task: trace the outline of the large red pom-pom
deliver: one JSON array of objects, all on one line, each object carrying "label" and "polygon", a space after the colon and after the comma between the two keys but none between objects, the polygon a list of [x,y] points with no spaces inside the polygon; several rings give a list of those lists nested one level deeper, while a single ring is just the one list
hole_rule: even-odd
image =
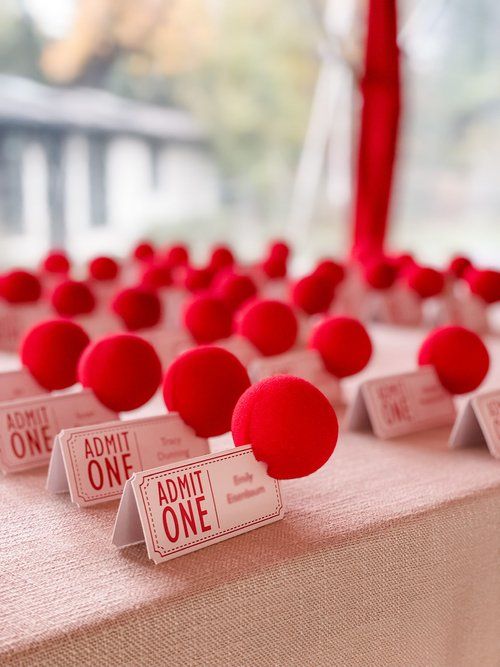
[{"label": "large red pom-pom", "polygon": [[30,303],[36,302],[40,299],[42,290],[40,280],[33,274],[27,271],[15,269],[5,274],[0,278],[0,296],[9,303],[15,304]]},{"label": "large red pom-pom", "polygon": [[156,263],[147,267],[144,271],[141,277],[141,285],[150,289],[162,289],[171,286],[173,281],[171,268],[165,263]]},{"label": "large red pom-pom", "polygon": [[472,265],[471,261],[467,257],[461,256],[455,256],[450,262],[448,269],[451,274],[458,278],[463,278],[466,272]]},{"label": "large red pom-pom", "polygon": [[290,349],[296,342],[298,330],[297,319],[291,307],[283,302],[272,300],[261,300],[250,303],[241,314],[237,325],[238,332],[249,340],[259,351],[264,357],[283,353]]},{"label": "large red pom-pom", "polygon": [[155,250],[153,245],[149,242],[144,241],[137,244],[133,251],[133,257],[137,260],[143,262],[147,262],[152,261],[155,255]]},{"label": "large red pom-pom", "polygon": [[325,396],[315,387],[305,380],[291,376],[274,376],[255,384],[242,395],[235,408],[232,421],[233,438],[236,445],[251,445],[256,459],[267,464],[267,473],[272,477],[278,479],[289,479],[307,476],[323,466],[333,453],[338,437],[338,424],[335,412]]},{"label": "large red pom-pom", "polygon": [[70,262],[65,252],[57,250],[53,250],[47,254],[42,263],[42,270],[51,274],[59,274],[66,275],[70,269]]},{"label": "large red pom-pom", "polygon": [[233,254],[229,247],[222,245],[220,246],[216,246],[212,251],[209,263],[209,268],[215,273],[216,273],[225,268],[231,268],[235,263],[235,259]]},{"label": "large red pom-pom", "polygon": [[143,287],[130,287],[122,290],[116,294],[111,304],[111,308],[122,320],[126,328],[130,331],[136,331],[153,327],[159,323],[162,317],[162,305],[157,293],[153,290]]},{"label": "large red pom-pom", "polygon": [[482,299],[485,303],[490,304],[500,301],[500,272],[493,270],[478,270],[470,269],[466,275],[466,279],[469,285],[471,292]]},{"label": "large red pom-pom", "polygon": [[99,256],[90,261],[89,266],[89,273],[92,278],[99,281],[111,281],[116,279],[120,270],[119,264],[113,258],[105,256]]},{"label": "large red pom-pom", "polygon": [[175,245],[170,247],[166,254],[166,260],[169,266],[173,268],[186,265],[189,261],[189,253],[187,247],[183,245]]},{"label": "large red pom-pom", "polygon": [[489,370],[489,355],[487,349],[479,336],[470,330],[457,326],[450,326],[436,329],[425,339],[418,353],[418,365],[432,365],[435,369],[442,385],[452,394],[460,394],[472,391],[480,385]]},{"label": "large red pom-pom", "polygon": [[397,277],[398,270],[394,263],[384,259],[377,258],[366,261],[364,268],[364,276],[367,283],[374,289],[383,290],[389,289],[394,283]]},{"label": "large red pom-pom", "polygon": [[75,323],[67,320],[49,320],[36,325],[25,335],[20,347],[20,356],[23,364],[39,384],[48,390],[58,390],[73,386],[77,381],[77,369],[79,360],[84,350],[89,343],[89,337],[82,327]]},{"label": "large red pom-pom", "polygon": [[322,275],[328,278],[332,283],[334,287],[340,284],[343,280],[345,276],[345,271],[343,266],[333,260],[329,259],[326,259],[319,262],[314,270],[314,274],[318,275]]},{"label": "large red pom-pom", "polygon": [[179,413],[184,422],[193,428],[199,437],[214,437],[230,431],[233,409],[241,395],[251,384],[246,370],[239,360],[230,352],[221,348],[208,346],[193,349],[183,353],[171,364],[164,379],[163,390],[164,399],[168,409]]},{"label": "large red pom-pom", "polygon": [[53,291],[51,297],[51,301],[52,305],[58,314],[62,316],[71,317],[90,313],[94,310],[96,303],[95,298],[92,291],[86,283],[78,281],[68,280],[57,285]]},{"label": "large red pom-pom", "polygon": [[365,328],[358,320],[347,317],[332,317],[322,322],[313,329],[308,346],[318,351],[327,370],[338,378],[346,377],[360,372],[368,363],[372,354],[372,345],[371,340]]},{"label": "large red pom-pom", "polygon": [[82,356],[78,369],[78,375],[82,385],[91,389],[102,404],[116,412],[129,411],[138,408],[152,398],[160,384],[162,375],[161,362],[156,352],[150,343],[134,334],[118,334],[101,339],[90,345]]},{"label": "large red pom-pom", "polygon": [[425,267],[415,266],[406,273],[407,284],[420,298],[425,299],[439,295],[443,291],[445,284],[444,277],[442,273],[430,267]]},{"label": "large red pom-pom", "polygon": [[214,290],[216,295],[224,301],[231,310],[236,311],[242,305],[257,294],[257,288],[254,281],[249,276],[236,274],[229,272],[223,274],[217,282]]},{"label": "large red pom-pom", "polygon": [[188,303],[184,311],[184,324],[194,339],[199,344],[205,344],[214,342],[228,337],[231,335],[233,327],[233,318],[232,313],[222,300],[208,295],[203,295],[195,298]]},{"label": "large red pom-pom", "polygon": [[309,315],[317,314],[326,312],[329,308],[333,300],[335,293],[335,287],[329,278],[319,274],[313,273],[302,278],[295,283],[292,288],[291,297],[293,304]]},{"label": "large red pom-pom", "polygon": [[213,280],[214,274],[210,268],[200,268],[188,267],[184,279],[184,285],[186,289],[193,293],[201,292],[207,290],[210,286]]}]

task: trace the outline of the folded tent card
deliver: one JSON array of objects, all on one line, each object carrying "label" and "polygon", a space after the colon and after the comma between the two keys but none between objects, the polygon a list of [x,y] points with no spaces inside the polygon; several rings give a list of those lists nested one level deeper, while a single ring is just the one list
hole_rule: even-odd
[{"label": "folded tent card", "polygon": [[372,430],[378,438],[386,439],[433,428],[452,425],[457,417],[452,395],[471,392],[480,385],[487,373],[489,366],[489,355],[484,343],[475,333],[461,327],[442,327],[432,332],[424,341],[418,354],[419,369],[412,372],[393,375],[369,380],[361,384],[347,416],[347,425],[350,430],[359,431]]},{"label": "folded tent card", "polygon": [[[284,515],[279,480],[306,476],[318,469],[331,457],[337,441],[338,425],[335,413],[325,396],[315,387],[303,379],[290,376],[278,376],[264,380],[241,392],[243,387],[241,370],[235,372],[234,357],[224,350],[215,348],[198,348],[185,354],[174,363],[171,375],[167,373],[164,389],[167,404],[173,404],[186,421],[213,432],[227,429],[228,415],[231,422],[235,448],[185,461],[135,473],[126,483],[115,523],[113,544],[122,547],[146,541],[149,557],[156,563],[164,562],[278,520]],[[230,394],[218,395],[217,387],[230,387]],[[187,393],[181,389],[189,385],[193,391]],[[240,395],[233,409],[233,402]]]}]

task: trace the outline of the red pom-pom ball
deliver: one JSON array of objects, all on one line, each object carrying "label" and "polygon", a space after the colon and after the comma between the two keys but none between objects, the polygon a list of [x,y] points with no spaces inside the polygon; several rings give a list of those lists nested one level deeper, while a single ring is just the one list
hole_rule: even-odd
[{"label": "red pom-pom ball", "polygon": [[73,386],[77,381],[77,369],[79,360],[84,350],[89,345],[89,338],[86,332],[76,323],[66,320],[49,320],[36,325],[25,335],[20,347],[20,355],[22,363],[41,386],[48,390],[58,390]]},{"label": "red pom-pom ball", "polygon": [[286,261],[290,254],[290,249],[287,243],[283,241],[274,241],[270,246],[268,256],[272,257]]},{"label": "red pom-pom ball", "polygon": [[482,299],[485,303],[490,304],[494,303],[500,300],[500,272],[493,270],[478,270],[470,269],[466,275],[466,279],[469,285],[471,292]]},{"label": "red pom-pom ball", "polygon": [[42,263],[42,270],[51,274],[59,274],[66,275],[70,269],[70,262],[65,252],[53,250],[47,254]]},{"label": "red pom-pom ball", "polygon": [[331,280],[323,275],[313,273],[302,278],[295,283],[292,288],[291,297],[293,304],[309,315],[317,314],[326,312],[329,308],[333,300],[335,293],[335,288]]},{"label": "red pom-pom ball", "polygon": [[198,344],[205,344],[214,342],[228,337],[231,335],[233,327],[233,314],[222,300],[208,295],[202,295],[195,298],[188,303],[184,311],[184,325]]},{"label": "red pom-pom ball", "polygon": [[111,304],[111,308],[122,320],[126,328],[130,331],[136,331],[156,326],[160,321],[162,317],[162,305],[157,293],[153,290],[143,287],[132,287],[121,290],[114,298]]},{"label": "red pom-pom ball", "polygon": [[184,285],[186,289],[193,293],[201,292],[207,290],[211,285],[214,275],[210,268],[200,268],[188,267],[184,279]]},{"label": "red pom-pom ball", "polygon": [[152,261],[155,255],[155,251],[154,247],[151,243],[147,242],[141,242],[136,245],[133,251],[133,257],[139,261],[143,262],[147,262]]},{"label": "red pom-pom ball", "polygon": [[222,245],[220,246],[216,246],[213,250],[210,258],[209,265],[210,269],[215,273],[225,268],[231,268],[235,263],[235,259],[233,254],[229,247]]},{"label": "red pom-pom ball", "polygon": [[479,336],[470,330],[457,326],[450,326],[436,329],[425,339],[418,353],[418,365],[432,365],[435,369],[442,385],[452,394],[460,394],[472,391],[480,385],[489,370],[489,355],[487,349]]},{"label": "red pom-pom ball", "polygon": [[224,301],[231,310],[236,311],[242,305],[257,294],[257,288],[254,281],[249,276],[236,274],[228,272],[223,274],[217,282],[215,289],[215,294]]},{"label": "red pom-pom ball", "polygon": [[51,295],[51,301],[52,305],[58,314],[62,316],[71,317],[90,313],[94,310],[96,303],[95,298],[92,291],[86,283],[78,281],[68,280],[57,285]]},{"label": "red pom-pom ball", "polygon": [[442,273],[430,267],[424,267],[416,266],[408,270],[406,276],[407,284],[420,298],[425,299],[439,295],[443,291],[445,284],[444,277]]},{"label": "red pom-pom ball", "polygon": [[269,356],[283,353],[290,349],[296,342],[298,330],[297,318],[289,305],[279,301],[271,300],[261,300],[250,303],[243,311],[239,319],[237,328],[238,332],[250,341],[262,355]]},{"label": "red pom-pom ball", "polygon": [[0,296],[9,303],[13,304],[34,303],[40,299],[42,290],[40,280],[33,274],[27,271],[15,269],[3,275],[0,280]]},{"label": "red pom-pom ball", "polygon": [[220,435],[230,430],[233,411],[238,399],[251,384],[246,370],[239,360],[230,352],[221,348],[208,346],[193,349],[181,354],[170,366],[165,376],[163,387],[164,399],[168,409],[179,413],[182,419],[201,437],[212,437]]},{"label": "red pom-pom ball", "polygon": [[338,437],[338,424],[335,412],[323,393],[307,381],[293,376],[274,376],[255,384],[242,395],[235,408],[232,421],[233,438],[236,445],[252,445],[255,457],[267,465],[267,473],[272,477],[278,479],[289,479],[307,476],[323,466],[333,453]]},{"label": "red pom-pom ball", "polygon": [[142,274],[141,279],[141,285],[150,289],[162,289],[171,286],[173,281],[171,268],[165,263],[159,263],[157,264],[153,264],[147,267]]},{"label": "red pom-pom ball", "polygon": [[456,256],[451,260],[448,268],[449,272],[457,278],[463,278],[466,272],[472,265],[471,261],[467,257],[461,256]]},{"label": "red pom-pom ball", "polygon": [[175,245],[170,247],[166,254],[166,260],[169,266],[173,268],[186,265],[189,261],[189,253],[187,248],[183,245]]},{"label": "red pom-pom ball", "polygon": [[326,259],[319,262],[316,267],[313,273],[317,275],[322,275],[328,278],[332,283],[334,287],[340,284],[343,280],[345,276],[345,271],[343,266],[333,260]]},{"label": "red pom-pom ball", "polygon": [[332,317],[322,322],[313,329],[309,343],[310,347],[318,351],[327,370],[338,378],[346,377],[360,372],[368,363],[372,354],[372,345],[371,340],[365,328],[358,320],[347,317]]},{"label": "red pom-pom ball", "polygon": [[398,270],[394,263],[387,260],[377,258],[368,261],[364,267],[364,277],[369,286],[375,289],[382,290],[389,289],[394,283],[397,277]]},{"label": "red pom-pom ball", "polygon": [[268,278],[273,279],[278,279],[286,277],[287,273],[287,260],[280,257],[272,255],[266,258],[262,264],[262,269],[264,273]]},{"label": "red pom-pom ball", "polygon": [[153,397],[161,382],[162,372],[160,359],[151,344],[138,336],[131,334],[118,334],[101,339],[90,345],[82,356],[78,369],[78,375],[81,383],[92,390],[101,403],[115,412],[128,411],[137,409]]},{"label": "red pom-pom ball", "polygon": [[92,278],[99,281],[111,281],[116,279],[120,270],[119,264],[113,258],[105,256],[99,256],[90,261],[89,266],[89,273]]}]

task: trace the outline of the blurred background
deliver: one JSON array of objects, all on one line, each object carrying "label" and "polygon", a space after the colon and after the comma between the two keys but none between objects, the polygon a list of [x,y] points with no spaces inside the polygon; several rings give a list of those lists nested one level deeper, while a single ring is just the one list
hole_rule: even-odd
[{"label": "blurred background", "polygon": [[[136,239],[147,237],[162,243],[183,239],[198,249],[218,240],[232,243],[243,258],[254,258],[269,239],[280,236],[291,240],[304,256],[343,255],[349,250],[354,142],[359,105],[355,82],[360,68],[365,8],[362,0],[85,0],[2,0],[0,7],[0,262],[5,265],[35,262],[51,246],[65,247],[82,260],[99,252],[123,254]],[[500,189],[498,181],[500,146],[500,2],[494,0],[399,0],[400,41],[403,57],[404,111],[391,217],[390,250],[415,252],[425,262],[441,262],[460,250],[482,264],[500,264]]]}]

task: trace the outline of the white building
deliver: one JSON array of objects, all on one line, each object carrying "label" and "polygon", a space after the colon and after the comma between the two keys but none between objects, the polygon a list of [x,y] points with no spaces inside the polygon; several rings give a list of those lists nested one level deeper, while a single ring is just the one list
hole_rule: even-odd
[{"label": "white building", "polygon": [[49,246],[66,246],[70,252],[85,257],[97,252],[121,253],[149,226],[214,217],[219,205],[219,188],[217,172],[202,131],[189,115],[178,110],[147,105],[121,98],[100,90],[51,88],[26,79],[0,75],[0,262],[9,264],[36,261]]}]

